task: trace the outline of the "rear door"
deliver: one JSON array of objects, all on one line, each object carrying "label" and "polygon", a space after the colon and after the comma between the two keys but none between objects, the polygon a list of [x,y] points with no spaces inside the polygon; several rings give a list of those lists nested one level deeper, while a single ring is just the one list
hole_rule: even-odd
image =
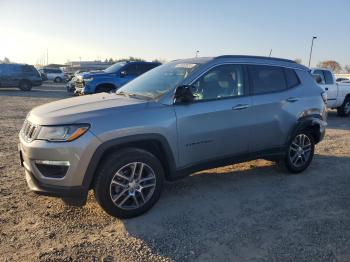
[{"label": "rear door", "polygon": [[297,87],[301,84],[297,75],[293,69],[287,69],[276,66],[252,65],[248,67],[251,81],[252,105],[252,110],[255,122],[254,130],[254,134],[251,138],[251,152],[257,152],[267,150],[280,149],[286,142],[288,134],[296,120],[296,115],[295,111],[302,102],[300,92],[296,92]]},{"label": "rear door", "polygon": [[180,163],[183,167],[214,160],[221,159],[248,152],[252,124],[251,103],[251,99],[248,95],[248,83],[245,66],[232,64],[218,66],[210,70],[194,82],[195,90],[195,101],[189,104],[175,104],[174,107],[177,118],[177,125]]}]

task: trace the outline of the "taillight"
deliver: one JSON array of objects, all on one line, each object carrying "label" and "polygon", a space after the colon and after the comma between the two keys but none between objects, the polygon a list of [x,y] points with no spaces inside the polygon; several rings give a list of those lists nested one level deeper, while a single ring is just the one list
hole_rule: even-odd
[{"label": "taillight", "polygon": [[325,103],[327,103],[327,101],[328,97],[326,92],[322,92],[321,95],[322,98]]}]

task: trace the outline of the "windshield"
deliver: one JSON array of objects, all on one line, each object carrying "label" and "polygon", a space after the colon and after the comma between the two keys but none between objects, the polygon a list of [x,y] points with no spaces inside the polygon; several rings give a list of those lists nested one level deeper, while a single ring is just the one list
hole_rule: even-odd
[{"label": "windshield", "polygon": [[194,63],[186,63],[178,61],[174,61],[157,67],[143,74],[139,77],[130,82],[122,87],[116,93],[119,94],[136,95],[149,98],[154,99],[158,98],[169,91],[173,89],[185,79],[198,65]]},{"label": "windshield", "polygon": [[104,70],[103,71],[107,73],[114,73],[116,72],[126,64],[126,62],[120,62],[116,63],[112,65]]}]

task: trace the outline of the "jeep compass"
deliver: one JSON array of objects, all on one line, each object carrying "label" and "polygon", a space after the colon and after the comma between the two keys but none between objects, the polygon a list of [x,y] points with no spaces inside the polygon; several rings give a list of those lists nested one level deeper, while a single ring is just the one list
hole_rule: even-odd
[{"label": "jeep compass", "polygon": [[289,173],[299,173],[305,170],[313,160],[315,145],[324,138],[326,123],[326,95],[313,79],[308,68],[286,59],[263,57],[226,55],[212,58],[198,58],[173,61],[150,70],[122,87],[115,93],[104,93],[66,99],[39,106],[30,111],[20,132],[20,156],[29,188],[37,193],[61,197],[69,204],[84,205],[89,190],[93,190],[96,199],[102,208],[110,215],[121,218],[135,217],[149,210],[159,199],[165,180],[174,180],[200,170],[261,158],[281,163]]}]

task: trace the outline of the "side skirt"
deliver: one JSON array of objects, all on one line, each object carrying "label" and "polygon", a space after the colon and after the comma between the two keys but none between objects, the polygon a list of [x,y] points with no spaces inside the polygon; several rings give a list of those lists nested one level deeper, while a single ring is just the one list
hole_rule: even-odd
[{"label": "side skirt", "polygon": [[285,155],[286,150],[285,146],[280,148],[277,148],[239,155],[228,156],[223,158],[220,158],[208,161],[196,163],[196,164],[178,169],[170,176],[168,180],[173,181],[187,176],[193,173],[204,170],[208,169],[221,167],[225,166],[244,162],[258,159],[275,160],[282,159]]}]

